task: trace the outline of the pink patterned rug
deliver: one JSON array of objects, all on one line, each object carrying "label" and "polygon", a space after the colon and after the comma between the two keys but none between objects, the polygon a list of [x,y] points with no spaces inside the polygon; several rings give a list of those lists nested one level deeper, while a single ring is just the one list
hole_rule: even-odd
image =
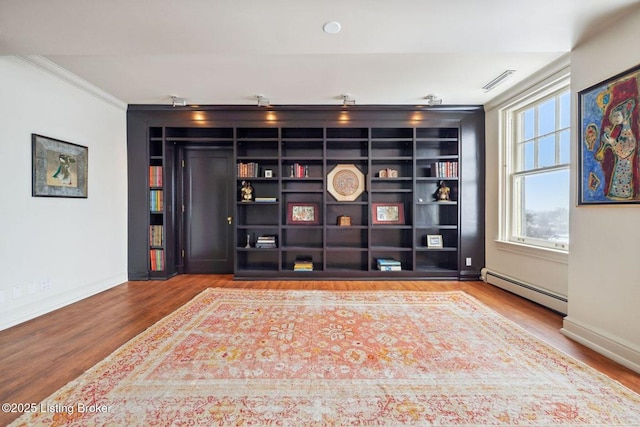
[{"label": "pink patterned rug", "polygon": [[399,291],[355,292],[209,289],[135,338],[74,381],[62,388],[12,425],[113,425],[117,426],[182,425],[396,425],[513,426],[640,426],[640,396],[543,342],[463,292],[428,293]]}]

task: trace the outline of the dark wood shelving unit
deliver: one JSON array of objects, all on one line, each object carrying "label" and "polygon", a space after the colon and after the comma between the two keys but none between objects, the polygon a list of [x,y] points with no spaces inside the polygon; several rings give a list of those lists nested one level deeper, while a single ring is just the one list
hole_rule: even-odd
[{"label": "dark wood shelving unit", "polygon": [[[242,174],[239,165],[234,179],[237,197],[233,222],[234,274],[236,279],[372,278],[477,279],[484,264],[484,113],[481,107],[369,107],[349,108],[351,120],[345,121],[343,108],[334,107],[272,107],[268,110],[250,107],[198,107],[200,121],[191,120],[194,111],[134,105],[129,112],[129,147],[130,279],[167,278],[177,273],[181,243],[177,236],[178,193],[173,187],[178,163],[172,147],[185,143],[204,146],[228,145],[232,150],[235,164],[251,165],[251,175]],[[354,165],[365,176],[364,191],[355,200],[338,201],[328,192],[327,176],[337,165]],[[372,217],[373,205],[379,203],[403,206],[403,224],[375,224]],[[311,225],[289,224],[287,206],[291,203],[316,205],[317,221]],[[153,213],[146,202],[144,221],[140,215],[143,206],[134,196],[141,193],[142,180],[146,186],[146,201],[154,190],[163,192],[164,207]],[[263,202],[241,202],[239,190],[243,181],[250,181],[256,197],[274,198]],[[163,185],[152,185],[139,171],[162,165]],[[394,258],[401,263],[401,271],[380,271],[377,267],[377,258]],[[450,201],[436,201],[434,196],[441,181],[450,187]],[[314,271],[294,271],[294,265],[299,257],[311,258]],[[151,268],[151,251],[163,251],[164,268]],[[275,236],[275,247],[255,248],[260,236]],[[152,225],[162,225],[162,242],[150,240]],[[441,236],[442,247],[429,247],[426,241],[428,235]],[[338,226],[338,216],[349,216],[351,226]],[[146,256],[140,257],[143,239]],[[147,226],[142,232],[139,223]]]}]

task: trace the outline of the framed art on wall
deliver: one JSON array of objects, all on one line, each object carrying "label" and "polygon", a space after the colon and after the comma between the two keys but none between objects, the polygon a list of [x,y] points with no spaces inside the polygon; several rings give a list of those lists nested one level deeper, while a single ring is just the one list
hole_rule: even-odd
[{"label": "framed art on wall", "polygon": [[394,225],[404,225],[404,212],[402,203],[372,203],[372,224],[385,225],[385,224]]},{"label": "framed art on wall", "polygon": [[640,109],[639,102],[640,66],[633,68],[579,92],[578,123],[579,158],[578,205],[599,204],[617,204],[640,203],[640,169],[638,140],[640,140]]},{"label": "framed art on wall", "polygon": [[32,196],[53,197],[87,198],[88,188],[88,148],[83,146],[32,133]]}]

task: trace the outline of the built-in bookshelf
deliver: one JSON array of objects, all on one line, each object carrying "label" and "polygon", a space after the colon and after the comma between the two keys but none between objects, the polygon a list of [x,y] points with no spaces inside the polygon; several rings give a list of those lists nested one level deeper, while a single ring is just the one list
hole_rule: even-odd
[{"label": "built-in bookshelf", "polygon": [[148,201],[149,223],[149,270],[151,276],[163,276],[166,268],[165,255],[165,198],[164,175],[164,129],[160,127],[154,127],[149,129],[149,142],[148,191],[149,197]]},{"label": "built-in bookshelf", "polygon": [[[481,107],[290,107],[253,108],[204,106],[201,110],[137,108],[129,110],[130,214],[130,279],[166,278],[182,271],[180,254],[188,221],[183,209],[181,147],[233,150],[231,186],[231,195],[236,194],[233,215],[211,219],[230,224],[233,253],[233,273],[236,279],[454,279],[477,278],[484,263],[484,183],[483,179],[484,115]],[[145,181],[144,220],[139,214],[142,208],[140,182]],[[251,188],[251,197],[243,199],[241,188],[247,183]],[[134,166],[145,160],[145,178]],[[446,189],[447,197],[438,197],[438,190]],[[147,137],[142,148],[138,142],[144,133]],[[147,227],[143,233],[139,225],[144,221]],[[144,245],[146,257],[139,256]]]}]

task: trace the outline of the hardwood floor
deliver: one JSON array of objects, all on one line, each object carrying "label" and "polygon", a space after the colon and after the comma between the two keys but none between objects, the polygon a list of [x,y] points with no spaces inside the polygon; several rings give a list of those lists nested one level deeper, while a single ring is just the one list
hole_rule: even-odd
[{"label": "hardwood floor", "polygon": [[[562,316],[543,307],[483,282],[369,281],[233,281],[231,276],[201,275],[182,275],[166,281],[128,282],[97,295],[4,331],[0,331],[0,403],[37,403],[97,363],[123,344],[209,287],[293,289],[356,290],[391,290],[436,291],[463,290],[535,335],[580,360],[595,368],[640,394],[640,375],[561,335]],[[10,422],[20,414],[1,413],[0,426]]]}]

